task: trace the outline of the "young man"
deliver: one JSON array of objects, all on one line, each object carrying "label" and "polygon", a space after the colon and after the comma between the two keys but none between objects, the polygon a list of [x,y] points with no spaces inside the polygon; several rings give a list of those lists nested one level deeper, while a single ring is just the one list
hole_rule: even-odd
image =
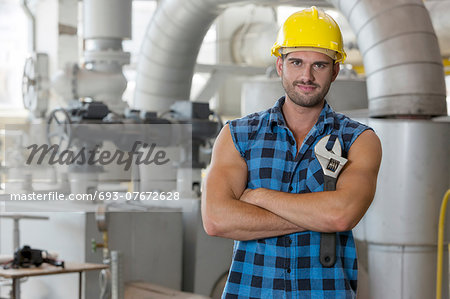
[{"label": "young man", "polygon": [[[356,298],[357,263],[355,246],[351,230],[360,220],[372,202],[376,187],[376,180],[381,159],[381,147],[379,139],[370,128],[333,111],[324,99],[330,86],[339,73],[339,63],[345,59],[341,34],[338,26],[330,16],[312,7],[291,15],[281,29],[272,51],[277,56],[276,67],[286,93],[271,109],[232,121],[223,128],[216,141],[209,171],[203,187],[202,202],[202,213],[205,230],[208,234],[236,240],[234,250],[233,259],[223,298]],[[343,155],[348,161],[338,179],[335,191],[324,191],[324,173],[314,153],[315,144],[326,135],[335,135],[342,148]],[[335,254],[336,260],[332,266],[323,266],[319,259],[322,233],[335,233],[336,239]]]}]

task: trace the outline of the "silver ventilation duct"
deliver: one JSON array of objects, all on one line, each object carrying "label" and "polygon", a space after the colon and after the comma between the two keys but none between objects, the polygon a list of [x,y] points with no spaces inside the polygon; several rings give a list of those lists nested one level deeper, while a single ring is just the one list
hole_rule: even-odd
[{"label": "silver ventilation duct", "polygon": [[223,10],[220,5],[225,3],[236,2],[238,0],[165,0],[159,2],[158,7],[148,27],[142,46],[138,64],[134,104],[135,108],[163,112],[169,109],[172,103],[178,100],[189,100],[191,84],[198,53],[205,35],[214,20]]},{"label": "silver ventilation duct", "polygon": [[450,20],[449,16],[450,8],[450,1],[428,1],[424,2],[425,6],[429,12],[431,19],[435,32],[438,37],[439,44],[441,52],[441,56],[446,57],[450,56]]},{"label": "silver ventilation duct", "polygon": [[406,116],[410,115],[421,116],[427,116],[446,115],[446,93],[443,68],[438,42],[427,10],[421,0],[344,0],[330,0],[347,18],[357,37],[358,45],[363,58],[366,77],[369,102],[369,114],[373,117]]},{"label": "silver ventilation duct", "polygon": [[[357,36],[359,49],[363,55],[366,73],[370,116],[377,117],[400,116],[427,116],[446,115],[446,94],[442,62],[438,44],[428,13],[421,0],[329,0],[336,8],[340,9],[347,18]],[[208,29],[214,20],[224,9],[223,5],[238,2],[238,0],[165,0],[161,2],[148,28],[142,47],[139,61],[134,104],[136,108],[164,112],[175,100],[189,100],[192,78],[197,57],[202,41]]]}]

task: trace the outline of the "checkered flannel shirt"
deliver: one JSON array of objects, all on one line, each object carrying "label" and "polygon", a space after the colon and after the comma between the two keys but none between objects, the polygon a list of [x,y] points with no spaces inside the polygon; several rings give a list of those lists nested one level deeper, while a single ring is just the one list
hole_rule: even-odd
[{"label": "checkered flannel shirt", "polygon": [[[351,231],[337,233],[337,260],[334,267],[326,268],[321,265],[319,258],[320,232],[307,231],[275,237],[248,241],[235,241],[231,267],[222,298],[356,298],[357,258],[353,236]],[[306,137],[298,153],[293,133],[287,127],[281,109],[285,99],[283,96],[271,109],[229,122],[230,131],[236,148],[247,163],[248,171],[248,189],[265,188],[287,192],[296,193],[323,192],[323,172],[314,152],[314,146],[322,137],[332,133],[337,134],[342,147],[344,157],[346,157],[351,145],[362,132],[370,128],[333,111],[326,102],[317,122]]]}]

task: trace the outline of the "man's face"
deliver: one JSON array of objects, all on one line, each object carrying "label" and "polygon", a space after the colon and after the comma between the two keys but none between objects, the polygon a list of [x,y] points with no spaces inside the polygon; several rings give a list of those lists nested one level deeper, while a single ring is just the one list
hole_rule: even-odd
[{"label": "man's face", "polygon": [[314,107],[322,104],[324,98],[328,91],[331,84],[336,78],[339,72],[339,64],[334,64],[333,60],[325,54],[309,51],[298,51],[287,54],[284,59],[279,57],[276,64],[278,73],[282,80],[282,84],[285,90],[287,97],[296,104],[303,107]]}]

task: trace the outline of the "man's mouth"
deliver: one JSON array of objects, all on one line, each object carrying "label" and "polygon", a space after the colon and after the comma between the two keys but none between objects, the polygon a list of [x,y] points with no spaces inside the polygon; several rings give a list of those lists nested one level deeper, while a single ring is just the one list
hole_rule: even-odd
[{"label": "man's mouth", "polygon": [[317,87],[316,85],[311,85],[299,84],[294,85],[301,90],[305,92],[310,92],[314,91]]}]

